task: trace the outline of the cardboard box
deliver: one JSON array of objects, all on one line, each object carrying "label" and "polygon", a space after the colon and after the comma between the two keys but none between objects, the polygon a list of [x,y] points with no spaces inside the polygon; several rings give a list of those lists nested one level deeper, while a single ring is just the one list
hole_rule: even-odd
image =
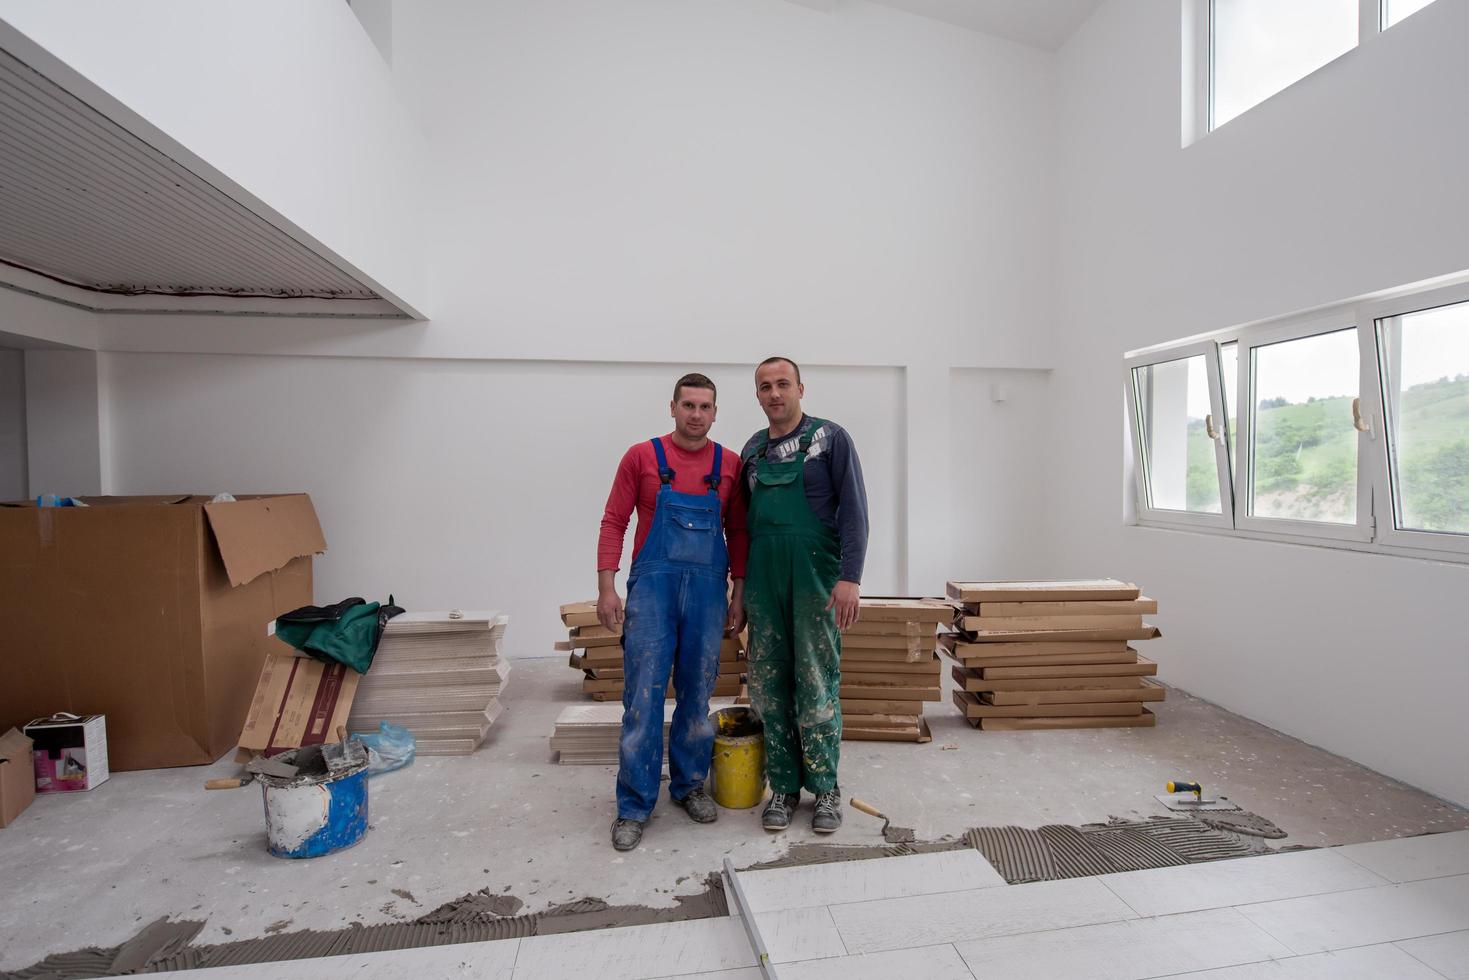
[{"label": "cardboard box", "polygon": [[32,752],[33,742],[17,728],[12,727],[0,739],[0,827],[4,827],[15,820],[35,798],[35,783]]},{"label": "cardboard box", "polygon": [[864,597],[860,599],[859,622],[873,623],[882,622],[905,623],[909,622],[938,624],[950,621],[954,611],[951,603],[940,599],[904,597]]},{"label": "cardboard box", "polygon": [[60,710],[106,714],[111,768],[118,771],[212,763],[234,747],[266,652],[280,643],[266,635],[266,626],[278,615],[313,601],[310,556],[326,548],[315,512],[306,494],[248,497],[215,505],[205,496],[83,498],[86,508],[36,508],[33,503],[0,506],[0,614],[6,624],[5,678],[0,684],[0,729]]},{"label": "cardboard box", "polygon": [[1090,728],[1115,728],[1156,727],[1156,715],[1145,707],[1140,714],[1127,716],[1093,716],[1089,717],[1075,716],[1016,718],[993,718],[973,719],[970,723],[981,730],[1002,731],[1022,731]]},{"label": "cardboard box", "polygon": [[273,649],[267,652],[238,740],[237,761],[246,761],[257,752],[268,755],[305,745],[317,745],[337,739],[336,728],[347,724],[353,701],[361,676],[341,663],[328,663],[296,655],[282,642],[272,638]]},{"label": "cardboard box", "polygon": [[1096,716],[1135,716],[1143,714],[1145,710],[1140,701],[1117,702],[1073,703],[1062,705],[998,705],[986,703],[976,694],[955,689],[952,693],[953,701],[963,715],[970,721],[995,717],[1025,717],[1040,718]]},{"label": "cardboard box", "polygon": [[35,793],[88,791],[98,786],[110,777],[105,715],[78,716],[65,713],[28,722],[22,732],[33,741],[33,773]]},{"label": "cardboard box", "polygon": [[947,595],[965,603],[1049,601],[1060,602],[1130,601],[1139,598],[1141,590],[1136,585],[1113,579],[1093,579],[1089,580],[982,582],[952,581],[947,584]]},{"label": "cardboard box", "polygon": [[1069,601],[986,602],[975,604],[977,614],[983,617],[1035,616],[1092,616],[1157,614],[1159,605],[1156,600],[1141,596],[1134,600]]}]

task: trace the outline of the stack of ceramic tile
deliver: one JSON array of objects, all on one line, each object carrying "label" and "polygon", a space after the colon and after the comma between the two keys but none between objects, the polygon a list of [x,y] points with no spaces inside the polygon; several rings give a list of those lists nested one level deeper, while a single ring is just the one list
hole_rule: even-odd
[{"label": "stack of ceramic tile", "polygon": [[[616,765],[618,761],[618,748],[623,710],[621,704],[577,704],[564,707],[556,719],[549,743],[552,750],[558,753],[558,763],[565,765]],[[668,702],[664,708],[663,730],[664,738],[664,763],[667,761],[667,738],[675,706]]]},{"label": "stack of ceramic tile", "polygon": [[[557,753],[557,763],[564,765],[618,765],[618,749],[623,711],[621,704],[569,704],[562,709],[555,722],[549,741],[550,748]],[[663,763],[668,764],[668,736],[675,709],[674,703],[665,703],[663,721]],[[710,712],[732,704],[732,699],[723,698],[710,700]]]},{"label": "stack of ceramic tile", "polygon": [[949,582],[948,593],[955,601],[954,631],[940,636],[940,647],[954,660],[955,702],[972,726],[986,730],[1015,730],[1154,726],[1157,718],[1143,703],[1164,700],[1164,688],[1147,678],[1156,674],[1156,664],[1140,655],[1128,642],[1159,637],[1159,630],[1143,621],[1143,615],[1157,612],[1157,602],[1141,596],[1137,585],[1107,579],[1045,582]]},{"label": "stack of ceramic tile", "polygon": [[[560,607],[562,621],[569,629],[569,640],[556,646],[558,650],[570,652],[569,666],[583,672],[582,691],[595,701],[621,701],[624,679],[620,626],[610,630],[599,625],[594,602],[575,602]],[[717,680],[710,696],[720,697],[740,694],[743,678],[744,643],[742,637],[727,637],[722,641]],[[671,682],[665,696],[670,699],[674,696]]]},{"label": "stack of ceramic tile", "polygon": [[509,664],[500,657],[500,647],[509,617],[495,612],[406,612],[388,621],[369,671],[360,678],[348,723],[351,732],[373,731],[383,720],[407,728],[414,736],[418,755],[468,754],[480,745],[503,710],[498,700],[509,672]]},{"label": "stack of ceramic tile", "polygon": [[941,700],[941,662],[936,653],[936,627],[952,618],[953,606],[941,600],[908,598],[862,598],[859,621],[842,634],[840,699],[843,719],[842,739],[927,742],[932,739],[922,715],[924,702]]}]

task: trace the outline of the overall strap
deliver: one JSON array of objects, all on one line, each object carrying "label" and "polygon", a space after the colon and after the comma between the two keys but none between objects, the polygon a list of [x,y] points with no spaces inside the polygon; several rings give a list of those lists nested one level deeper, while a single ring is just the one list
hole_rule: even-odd
[{"label": "overall strap", "polygon": [[704,478],[709,491],[717,495],[721,478],[723,448],[717,443],[713,443],[714,451],[714,457],[711,472]]},{"label": "overall strap", "polygon": [[801,437],[798,449],[798,454],[804,457],[808,452],[814,436],[821,427],[826,424],[824,420],[814,417],[809,417],[810,425]]},{"label": "overall strap", "polygon": [[654,450],[661,484],[665,486],[670,485],[676,474],[674,470],[669,467],[661,440],[661,438],[654,438],[650,440]]}]

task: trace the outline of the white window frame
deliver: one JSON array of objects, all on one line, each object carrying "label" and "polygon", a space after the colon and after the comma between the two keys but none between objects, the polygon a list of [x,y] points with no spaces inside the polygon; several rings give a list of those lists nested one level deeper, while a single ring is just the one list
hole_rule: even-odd
[{"label": "white window frame", "polygon": [[1375,446],[1375,458],[1369,474],[1378,508],[1376,540],[1389,547],[1469,557],[1469,534],[1405,529],[1398,528],[1396,498],[1392,474],[1392,448],[1389,422],[1388,399],[1390,366],[1385,354],[1391,321],[1400,316],[1469,301],[1469,283],[1416,293],[1410,296],[1364,304],[1360,308],[1361,323],[1371,327],[1363,330],[1373,364],[1373,376],[1364,380],[1362,410],[1372,429],[1370,436]]},{"label": "white window frame", "polygon": [[[1252,438],[1255,406],[1253,361],[1255,349],[1359,327],[1350,309],[1329,316],[1283,324],[1267,329],[1251,331],[1239,338],[1239,364],[1237,401],[1238,441],[1236,448],[1237,471],[1235,475],[1236,527],[1245,530],[1272,532],[1307,538],[1325,538],[1350,541],[1372,541],[1371,481],[1363,478],[1372,471],[1364,466],[1364,436],[1358,433],[1356,519],[1355,524],[1338,524],[1294,519],[1259,517],[1248,513],[1250,482],[1254,466]],[[1357,398],[1361,396],[1363,374],[1359,371]],[[1362,333],[1359,328],[1357,338],[1360,352]]]},{"label": "white window frame", "polygon": [[[1189,531],[1265,541],[1341,549],[1406,558],[1469,564],[1469,534],[1397,529],[1392,488],[1386,420],[1388,374],[1383,345],[1393,317],[1469,301],[1469,271],[1295,314],[1291,314],[1200,335],[1174,344],[1161,344],[1124,355],[1124,369],[1128,433],[1132,446],[1137,514],[1125,518],[1125,524],[1166,531]],[[1360,367],[1356,526],[1256,517],[1243,514],[1251,452],[1249,427],[1252,423],[1253,352],[1256,347],[1356,327]],[[1232,479],[1229,517],[1149,508],[1132,369],[1205,353],[1211,384],[1211,405],[1227,439],[1236,439]],[[1239,371],[1235,405],[1238,432],[1230,430],[1227,408],[1213,386],[1222,384],[1219,349],[1231,342],[1238,344]],[[1227,443],[1219,446],[1225,468],[1230,466]]]},{"label": "white window frame", "polygon": [[[1181,145],[1186,146],[1212,133],[1216,128],[1214,121],[1214,84],[1215,74],[1214,43],[1214,0],[1181,0],[1183,89],[1182,110],[1183,137]],[[1385,31],[1386,5],[1384,0],[1358,0],[1358,39],[1356,47],[1337,57],[1345,57]],[[1298,80],[1260,103],[1276,97],[1297,84]],[[1238,114],[1237,118],[1251,111],[1252,107]],[[1323,65],[1303,78],[1327,66]]]},{"label": "white window frame", "polygon": [[[1227,446],[1227,421],[1224,417],[1218,342],[1205,341],[1125,358],[1124,379],[1127,395],[1126,401],[1133,456],[1138,519],[1150,524],[1176,527],[1230,529],[1234,527],[1233,495]],[[1210,404],[1210,423],[1216,420],[1221,434],[1213,439],[1216,456],[1221,512],[1216,514],[1153,507],[1149,498],[1150,472],[1142,430],[1135,371],[1144,367],[1189,359],[1200,355],[1204,357]]]}]

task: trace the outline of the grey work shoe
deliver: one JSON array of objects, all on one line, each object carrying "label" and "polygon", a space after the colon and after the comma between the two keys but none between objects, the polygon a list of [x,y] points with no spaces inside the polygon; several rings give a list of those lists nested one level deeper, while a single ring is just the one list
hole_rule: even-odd
[{"label": "grey work shoe", "polygon": [[789,825],[792,816],[799,804],[799,793],[790,794],[774,793],[762,813],[761,820],[763,828],[769,831],[777,831],[786,829]]},{"label": "grey work shoe", "polygon": [[613,847],[619,851],[628,851],[637,847],[640,842],[646,822],[630,819],[617,818],[614,822],[611,829]]},{"label": "grey work shoe", "polygon": [[817,796],[815,802],[815,812],[812,823],[813,830],[818,833],[834,833],[842,824],[841,795],[839,787],[833,787],[833,789]]},{"label": "grey work shoe", "polygon": [[697,785],[682,799],[675,799],[673,802],[686,810],[691,819],[699,823],[711,823],[715,821],[718,815],[716,805],[712,799],[705,791],[702,785]]}]

